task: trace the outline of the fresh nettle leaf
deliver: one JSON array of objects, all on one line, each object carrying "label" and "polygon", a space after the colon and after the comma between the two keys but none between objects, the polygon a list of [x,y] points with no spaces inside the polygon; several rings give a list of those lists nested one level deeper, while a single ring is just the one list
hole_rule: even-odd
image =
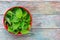
[{"label": "fresh nettle leaf", "polygon": [[6,16],[6,21],[11,25],[10,19],[7,17]]},{"label": "fresh nettle leaf", "polygon": [[17,29],[13,31],[14,34],[18,34],[19,31]]},{"label": "fresh nettle leaf", "polygon": [[13,32],[12,28],[10,27],[12,26],[8,26],[8,30],[9,32]]},{"label": "fresh nettle leaf", "polygon": [[30,17],[26,20],[29,22],[30,22]]},{"label": "fresh nettle leaf", "polygon": [[23,31],[24,28],[24,23],[26,22],[22,21],[20,25],[20,29],[21,27]]},{"label": "fresh nettle leaf", "polygon": [[20,9],[16,10],[16,16],[17,18],[21,18],[22,16],[22,11],[23,10]]},{"label": "fresh nettle leaf", "polygon": [[19,22],[20,19],[14,16],[12,16],[11,22]]},{"label": "fresh nettle leaf", "polygon": [[22,28],[20,25],[18,29],[19,31],[20,33],[22,29]]},{"label": "fresh nettle leaf", "polygon": [[23,30],[28,30],[26,29],[30,28],[30,24],[25,24]]},{"label": "fresh nettle leaf", "polygon": [[22,30],[21,33],[24,34],[28,34],[30,32],[27,30]]},{"label": "fresh nettle leaf", "polygon": [[23,14],[23,18],[27,16],[28,12],[27,14],[27,11],[24,11]]},{"label": "fresh nettle leaf", "polygon": [[12,24],[13,30],[15,30],[21,25],[18,23],[14,24],[16,23],[14,23]]},{"label": "fresh nettle leaf", "polygon": [[30,23],[30,16],[28,16],[26,22],[29,23]]},{"label": "fresh nettle leaf", "polygon": [[12,11],[8,11],[7,14],[8,16],[12,16],[13,12],[12,14]]},{"label": "fresh nettle leaf", "polygon": [[31,28],[29,24],[27,29],[30,30]]},{"label": "fresh nettle leaf", "polygon": [[20,9],[16,7],[17,8],[13,8],[10,10],[14,13],[12,14],[15,14],[16,10]]}]

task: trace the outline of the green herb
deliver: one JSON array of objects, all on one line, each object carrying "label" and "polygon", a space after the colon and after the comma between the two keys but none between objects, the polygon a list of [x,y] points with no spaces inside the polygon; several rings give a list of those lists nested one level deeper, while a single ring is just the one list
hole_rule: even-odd
[{"label": "green herb", "polygon": [[5,19],[5,23],[8,24],[8,30],[9,32],[13,32],[14,34],[18,34],[20,32],[23,34],[28,34],[29,32],[28,28],[30,28],[30,16],[27,11],[22,8],[15,7],[17,8],[13,8],[7,12]]},{"label": "green herb", "polygon": [[24,11],[23,13],[23,17],[27,16],[27,11]]},{"label": "green herb", "polygon": [[7,14],[8,16],[12,16],[13,13],[10,11],[8,11]]},{"label": "green herb", "polygon": [[11,25],[10,19],[7,17],[6,16],[6,21]]},{"label": "green herb", "polygon": [[14,34],[18,34],[19,31],[17,29],[13,31]]},{"label": "green herb", "polygon": [[22,11],[23,10],[20,9],[16,10],[16,16],[17,18],[21,18],[22,16]]},{"label": "green herb", "polygon": [[21,33],[24,34],[28,34],[30,32],[27,30],[22,30]]},{"label": "green herb", "polygon": [[13,32],[13,30],[11,26],[8,26],[8,30],[9,32]]},{"label": "green herb", "polygon": [[12,24],[13,30],[15,30],[21,25],[18,23],[14,23]]},{"label": "green herb", "polygon": [[11,22],[19,22],[21,20],[15,16],[12,16]]}]

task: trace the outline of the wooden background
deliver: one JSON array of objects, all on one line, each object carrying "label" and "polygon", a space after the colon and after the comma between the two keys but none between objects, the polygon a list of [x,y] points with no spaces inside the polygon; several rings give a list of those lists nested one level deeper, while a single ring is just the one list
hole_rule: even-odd
[{"label": "wooden background", "polygon": [[[0,1],[0,40],[60,40],[60,2],[46,2],[32,1],[9,1],[11,2],[5,1]],[[10,8],[14,6],[23,6],[29,10],[32,15],[32,19],[33,17],[32,21],[33,19],[32,26],[31,33],[27,35],[19,36],[15,36],[10,34],[5,30],[2,22],[3,22],[4,13]]]}]

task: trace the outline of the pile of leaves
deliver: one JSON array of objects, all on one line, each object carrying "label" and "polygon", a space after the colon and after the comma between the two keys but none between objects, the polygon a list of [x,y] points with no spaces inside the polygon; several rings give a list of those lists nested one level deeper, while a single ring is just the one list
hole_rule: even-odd
[{"label": "pile of leaves", "polygon": [[14,33],[14,34],[18,34],[20,31],[23,35],[24,34],[30,33],[29,32],[28,28],[30,28],[30,16],[26,10],[22,8],[16,7],[14,8],[13,8],[7,11],[7,13],[5,17],[5,24],[8,25],[8,31]]}]

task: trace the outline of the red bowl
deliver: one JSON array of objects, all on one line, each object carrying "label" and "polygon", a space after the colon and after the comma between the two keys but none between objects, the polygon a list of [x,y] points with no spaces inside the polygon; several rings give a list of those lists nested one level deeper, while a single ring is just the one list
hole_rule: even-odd
[{"label": "red bowl", "polygon": [[[9,8],[6,12],[5,12],[3,20],[4,27],[8,32],[8,26],[4,23],[6,14],[7,14],[7,12],[13,8],[17,7],[22,8],[26,10],[30,16],[30,26],[32,26],[32,15],[30,13],[28,9],[22,6],[16,6],[14,7]],[[17,35],[23,35],[20,31]],[[9,32],[10,34],[14,34],[15,35],[14,33]],[[28,28],[28,30],[32,29],[30,28],[32,27]]]}]

